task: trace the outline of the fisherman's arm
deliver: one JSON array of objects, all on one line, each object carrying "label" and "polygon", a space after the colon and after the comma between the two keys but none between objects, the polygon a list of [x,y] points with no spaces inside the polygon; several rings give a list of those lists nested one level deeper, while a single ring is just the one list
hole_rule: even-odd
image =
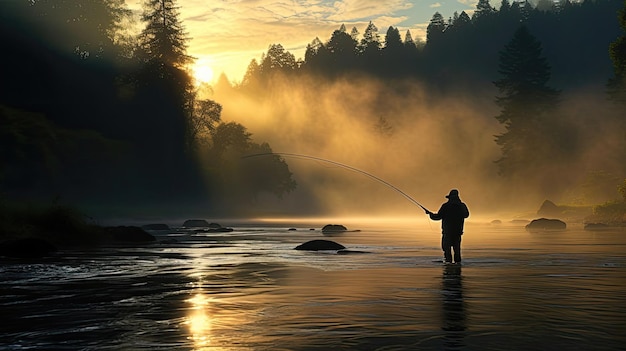
[{"label": "fisherman's arm", "polygon": [[429,215],[430,219],[435,220],[440,220],[442,219],[442,215],[441,215],[443,211],[442,211],[444,207],[442,206],[437,213],[434,213],[428,210],[426,210],[426,213]]}]

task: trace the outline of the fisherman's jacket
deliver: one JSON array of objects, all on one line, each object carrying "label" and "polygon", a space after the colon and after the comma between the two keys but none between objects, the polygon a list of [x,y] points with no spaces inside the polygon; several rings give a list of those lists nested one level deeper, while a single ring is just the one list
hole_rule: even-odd
[{"label": "fisherman's jacket", "polygon": [[459,198],[451,198],[449,201],[443,204],[437,213],[431,214],[430,218],[434,220],[442,220],[442,235],[462,235],[464,228],[464,220],[469,217],[469,211],[465,203],[461,202]]}]

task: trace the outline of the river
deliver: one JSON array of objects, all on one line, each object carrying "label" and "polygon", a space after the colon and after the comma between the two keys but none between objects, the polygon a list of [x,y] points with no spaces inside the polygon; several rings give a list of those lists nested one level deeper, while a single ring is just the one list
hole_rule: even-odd
[{"label": "river", "polygon": [[[110,247],[90,250],[61,252],[53,257],[35,261],[0,260],[0,349],[7,350],[428,350],[626,350],[626,231],[620,229],[590,232],[575,224],[560,232],[528,233],[521,224],[509,223],[497,225],[468,222],[463,240],[463,266],[445,266],[435,261],[441,259],[439,224],[422,220],[350,221],[347,228],[361,230],[328,237],[319,228],[342,219],[298,220],[247,219],[220,223],[235,230],[227,233],[198,233],[173,227],[171,231],[154,232],[160,243],[139,247]],[[348,255],[331,252],[294,251],[294,246],[313,239],[334,240],[352,250],[368,252]]]}]

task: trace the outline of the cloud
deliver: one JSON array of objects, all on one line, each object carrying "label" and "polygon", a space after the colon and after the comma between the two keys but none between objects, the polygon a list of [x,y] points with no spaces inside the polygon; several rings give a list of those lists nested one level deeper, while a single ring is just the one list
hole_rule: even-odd
[{"label": "cloud", "polygon": [[412,7],[412,4],[403,0],[392,0],[383,2],[375,0],[344,0],[333,3],[334,13],[328,18],[332,20],[347,21],[362,20],[368,18],[391,14],[397,11],[406,10]]},{"label": "cloud", "polygon": [[479,1],[473,0],[457,0],[458,3],[463,5],[466,6],[470,7],[475,8],[478,2]]},{"label": "cloud", "polygon": [[431,8],[438,8],[442,6],[442,4],[438,2],[436,3],[434,3],[429,6]]}]

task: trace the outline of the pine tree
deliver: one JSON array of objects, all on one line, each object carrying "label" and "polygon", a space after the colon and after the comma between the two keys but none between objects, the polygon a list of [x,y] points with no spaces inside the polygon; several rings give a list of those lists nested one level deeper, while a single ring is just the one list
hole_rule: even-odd
[{"label": "pine tree", "polygon": [[472,17],[472,20],[476,21],[477,20],[481,20],[487,18],[491,15],[495,13],[495,9],[490,5],[489,0],[479,0],[476,6],[476,9]]},{"label": "pine tree", "polygon": [[355,63],[355,59],[357,51],[357,42],[346,30],[344,25],[340,29],[333,32],[331,37],[325,46],[328,59],[323,70],[327,73],[333,75],[342,73],[352,69]]},{"label": "pine tree", "polygon": [[358,42],[358,38],[360,33],[356,27],[353,27],[351,31],[350,35],[352,38],[354,40]]},{"label": "pine tree", "polygon": [[193,58],[187,54],[187,35],[182,24],[179,20],[179,7],[175,5],[176,0],[147,0],[144,6],[144,11],[141,19],[146,22],[146,26],[140,36],[140,42],[142,54],[145,61],[157,61],[165,65],[178,68],[183,68],[188,64],[192,62]]},{"label": "pine tree", "polygon": [[400,50],[403,46],[400,34],[397,28],[390,26],[387,31],[385,39],[385,44],[384,49],[387,50]]},{"label": "pine tree", "polygon": [[263,55],[260,66],[261,72],[263,74],[269,74],[273,72],[281,71],[286,72],[294,70],[296,67],[296,60],[294,55],[288,51],[280,44],[272,44],[268,49],[267,54]]},{"label": "pine tree", "polygon": [[415,46],[415,42],[412,37],[410,30],[407,30],[405,34],[404,44],[406,48],[406,46]]},{"label": "pine tree", "polygon": [[260,67],[256,59],[252,59],[248,66],[245,74],[240,85],[241,87],[245,87],[252,88],[258,84],[258,80],[260,73]]},{"label": "pine tree", "polygon": [[499,12],[502,13],[506,13],[510,11],[511,9],[511,5],[509,0],[502,0],[500,5]]},{"label": "pine tree", "polygon": [[378,28],[370,21],[363,34],[363,36],[358,47],[357,67],[374,75],[380,70],[381,52],[381,46],[380,37],[378,33]]},{"label": "pine tree", "polygon": [[307,44],[307,46],[305,52],[304,58],[307,65],[311,65],[316,60],[318,55],[320,51],[323,47],[324,46],[320,39],[317,36],[311,43]]},{"label": "pine tree", "polygon": [[138,84],[141,88],[141,94],[146,103],[144,118],[150,119],[150,123],[155,124],[154,142],[160,141],[163,153],[172,158],[181,158],[181,154],[191,149],[191,120],[194,114],[195,96],[193,81],[188,71],[188,65],[193,62],[193,58],[187,54],[187,36],[183,26],[179,19],[178,7],[175,0],[147,0],[144,4],[142,19],[145,23],[145,27],[139,37],[139,46],[137,56],[143,66],[139,71]]},{"label": "pine tree", "polygon": [[380,38],[378,32],[378,28],[370,21],[363,35],[363,38],[360,45],[362,54],[366,55],[372,55],[376,54],[380,48]]},{"label": "pine tree", "polygon": [[342,60],[352,60],[356,52],[357,42],[353,39],[351,35],[346,32],[345,27],[342,26],[344,30],[340,29],[334,31],[331,37],[325,46],[330,53],[337,59]]},{"label": "pine tree", "polygon": [[551,75],[551,69],[542,54],[542,45],[528,30],[525,26],[521,26],[515,33],[512,39],[500,53],[499,72],[502,77],[494,83],[501,95],[496,98],[496,104],[501,107],[501,114],[495,118],[505,126],[506,132],[496,136],[496,143],[501,147],[502,157],[497,161],[501,174],[506,175],[519,174],[522,170],[535,169],[541,167],[542,163],[555,154],[555,141],[551,138],[559,133],[554,130],[555,125],[552,112],[558,104],[559,92],[546,85]]},{"label": "pine tree", "polygon": [[438,41],[443,34],[447,26],[445,22],[444,17],[438,12],[436,12],[431,19],[429,24],[427,28],[427,44],[432,44]]},{"label": "pine tree", "polygon": [[390,26],[386,33],[385,40],[385,44],[382,50],[382,67],[380,68],[382,73],[392,76],[400,75],[405,73],[406,62],[408,58],[407,56],[408,52],[402,42],[400,34],[397,28]]},{"label": "pine tree", "polygon": [[453,23],[452,24],[455,31],[467,31],[469,26],[471,25],[471,19],[468,14],[464,11],[462,11],[460,15],[454,19]]},{"label": "pine tree", "polygon": [[407,63],[407,69],[414,70],[416,65],[416,61],[418,57],[418,49],[417,44],[412,37],[410,30],[407,30],[405,36],[403,44]]}]

